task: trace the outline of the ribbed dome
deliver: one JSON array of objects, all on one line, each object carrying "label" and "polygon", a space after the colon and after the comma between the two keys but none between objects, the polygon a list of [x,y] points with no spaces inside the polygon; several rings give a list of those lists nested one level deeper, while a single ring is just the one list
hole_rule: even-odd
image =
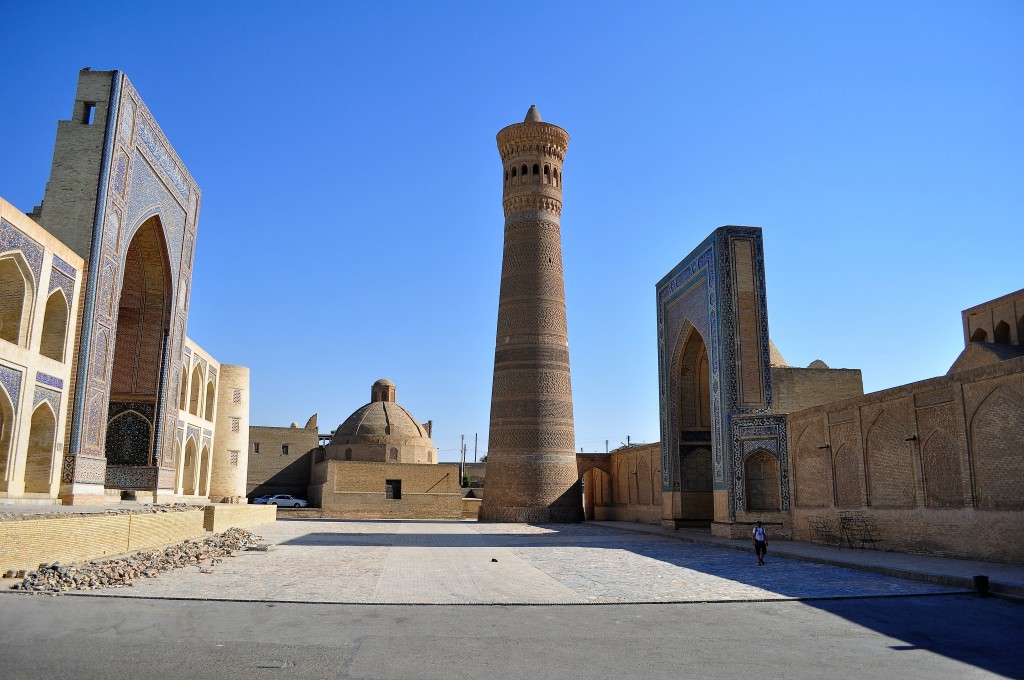
[{"label": "ribbed dome", "polygon": [[331,440],[331,444],[371,443],[416,443],[410,440],[422,440],[423,445],[432,446],[424,427],[405,409],[395,402],[376,401],[367,404],[358,409],[337,428]]}]

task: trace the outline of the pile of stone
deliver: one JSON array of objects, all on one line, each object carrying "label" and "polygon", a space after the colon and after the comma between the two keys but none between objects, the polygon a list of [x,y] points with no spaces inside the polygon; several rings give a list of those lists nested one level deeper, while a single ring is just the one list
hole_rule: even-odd
[{"label": "pile of stone", "polygon": [[233,556],[234,552],[257,546],[262,537],[241,529],[231,528],[224,532],[199,541],[187,541],[159,550],[141,552],[127,557],[103,561],[97,561],[65,566],[60,563],[40,565],[39,569],[28,573],[22,581],[13,585],[11,589],[38,592],[58,592],[132,586],[136,578],[153,578],[166,571],[195,565],[206,574],[225,557]]},{"label": "pile of stone", "polygon": [[184,503],[175,503],[162,505],[144,504],[138,507],[120,508],[111,508],[96,512],[81,513],[67,512],[47,512],[43,510],[28,508],[23,509],[18,512],[0,513],[0,521],[16,521],[61,518],[66,518],[73,515],[104,516],[135,514],[180,512],[199,509],[203,506],[192,505]]}]

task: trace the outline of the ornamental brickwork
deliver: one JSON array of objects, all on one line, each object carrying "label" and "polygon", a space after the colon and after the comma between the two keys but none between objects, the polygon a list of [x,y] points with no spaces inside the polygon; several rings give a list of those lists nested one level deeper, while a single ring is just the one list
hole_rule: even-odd
[{"label": "ornamental brickwork", "polygon": [[560,234],[562,165],[568,144],[568,134],[557,126],[542,122],[535,107],[531,107],[524,122],[503,128],[496,137],[503,166],[504,248],[493,380],[487,473],[488,483],[479,519],[500,522],[573,522],[582,520],[582,501],[574,450],[574,428]]}]

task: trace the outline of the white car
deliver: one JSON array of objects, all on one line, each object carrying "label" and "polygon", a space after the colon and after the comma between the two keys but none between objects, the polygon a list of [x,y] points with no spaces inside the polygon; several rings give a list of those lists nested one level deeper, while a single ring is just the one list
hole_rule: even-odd
[{"label": "white car", "polygon": [[270,497],[266,502],[268,504],[283,507],[291,507],[295,508],[304,507],[308,507],[308,502],[302,499],[296,498],[290,495],[284,494],[279,494]]}]

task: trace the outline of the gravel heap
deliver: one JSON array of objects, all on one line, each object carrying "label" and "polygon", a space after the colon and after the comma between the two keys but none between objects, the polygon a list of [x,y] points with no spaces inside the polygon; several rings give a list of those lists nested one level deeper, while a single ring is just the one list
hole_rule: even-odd
[{"label": "gravel heap", "polygon": [[132,586],[136,578],[153,578],[163,572],[192,565],[198,566],[201,572],[206,573],[223,558],[233,556],[233,552],[256,546],[261,537],[242,529],[232,528],[224,532],[199,541],[187,541],[159,550],[140,552],[127,557],[105,561],[95,561],[65,566],[58,562],[41,566],[38,570],[28,573],[22,582],[12,585],[13,590],[41,592],[58,592]]}]

